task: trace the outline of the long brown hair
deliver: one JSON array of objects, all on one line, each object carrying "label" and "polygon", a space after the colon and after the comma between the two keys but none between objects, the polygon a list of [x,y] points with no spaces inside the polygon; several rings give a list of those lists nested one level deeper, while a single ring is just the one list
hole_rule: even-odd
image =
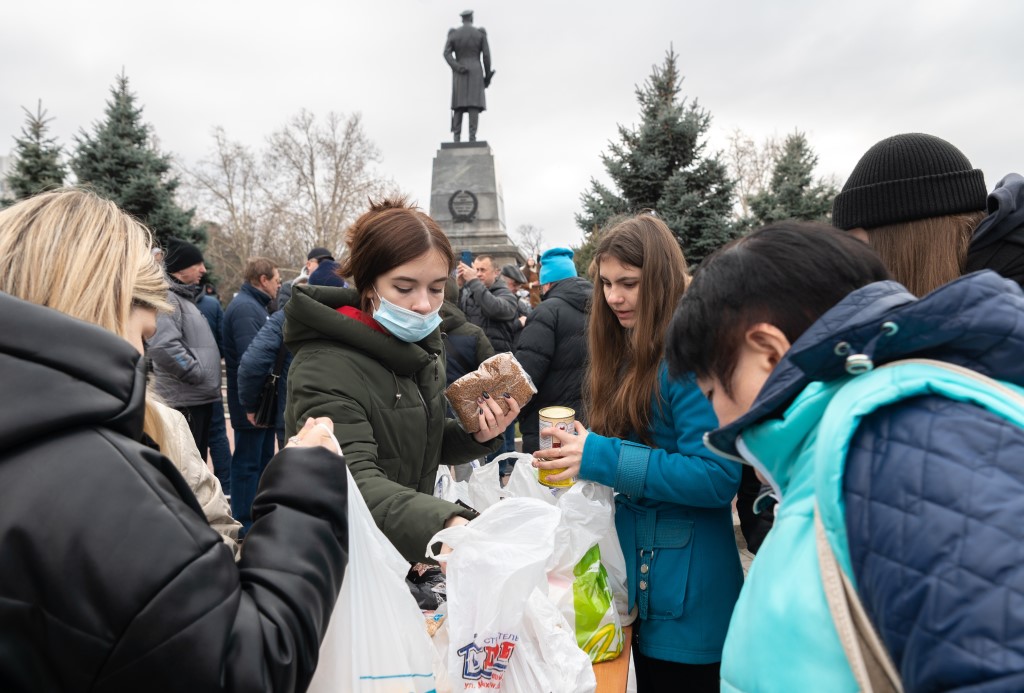
[{"label": "long brown hair", "polygon": [[969,243],[974,230],[987,214],[982,211],[916,220],[871,229],[866,231],[871,247],[875,250],[894,278],[915,295],[920,297],[962,275],[964,271]]},{"label": "long brown hair", "polygon": [[[590,355],[585,379],[584,396],[588,425],[598,434],[622,438],[634,433],[646,444],[650,445],[651,405],[658,395],[658,371],[662,358],[666,331],[674,309],[685,289],[688,278],[685,259],[678,243],[665,223],[649,212],[615,222],[602,234],[589,270],[595,286],[588,329]],[[622,327],[606,302],[599,274],[601,260],[610,256],[642,270],[638,290],[635,326],[628,330]]]},{"label": "long brown hair", "polygon": [[348,230],[346,236],[349,252],[338,271],[339,276],[350,277],[361,297],[361,308],[365,311],[372,309],[368,293],[379,276],[432,250],[436,251],[447,264],[449,273],[455,268],[455,255],[448,238],[432,218],[417,208],[408,204],[405,197],[372,202],[369,210],[360,216]]}]

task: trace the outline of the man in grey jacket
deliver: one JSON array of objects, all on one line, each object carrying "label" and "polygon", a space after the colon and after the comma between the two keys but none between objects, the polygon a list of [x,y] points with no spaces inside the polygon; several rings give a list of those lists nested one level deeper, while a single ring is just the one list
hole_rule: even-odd
[{"label": "man in grey jacket", "polygon": [[503,281],[498,281],[500,274],[500,267],[496,266],[493,257],[486,255],[478,255],[471,267],[461,262],[457,269],[457,282],[462,289],[460,305],[468,320],[484,330],[496,353],[512,351],[514,332],[514,324],[518,315],[518,302],[516,296],[508,288]]},{"label": "man in grey jacket", "polygon": [[184,414],[202,459],[206,460],[213,405],[221,400],[221,384],[220,351],[208,322],[196,304],[204,293],[199,281],[207,271],[201,252],[195,245],[179,239],[171,239],[166,250],[165,265],[170,284],[169,301],[174,308],[172,313],[158,315],[156,333],[148,343],[147,353],[153,366],[155,391],[166,403]]}]

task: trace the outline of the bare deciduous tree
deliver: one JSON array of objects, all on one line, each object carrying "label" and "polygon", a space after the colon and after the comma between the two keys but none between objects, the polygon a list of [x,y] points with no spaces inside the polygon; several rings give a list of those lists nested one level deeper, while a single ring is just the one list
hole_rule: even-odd
[{"label": "bare deciduous tree", "polygon": [[536,257],[540,254],[543,243],[543,229],[537,227],[532,224],[522,224],[516,228],[517,241],[520,248],[528,257]]},{"label": "bare deciduous tree", "polygon": [[183,195],[210,226],[207,254],[226,291],[234,291],[241,285],[241,274],[247,257],[262,255],[277,261],[285,277],[298,272],[310,247],[327,246],[340,259],[344,253],[344,231],[367,206],[368,198],[396,192],[395,183],[378,175],[373,166],[379,159],[379,152],[363,131],[359,113],[347,117],[331,112],[321,124],[312,113],[302,110],[277,131],[268,136],[263,151],[257,152],[229,139],[222,127],[214,130],[214,150],[194,167],[184,167]]},{"label": "bare deciduous tree", "polygon": [[758,145],[748,136],[737,128],[729,137],[729,146],[724,154],[731,173],[736,182],[737,202],[739,206],[736,217],[745,218],[750,215],[749,199],[768,188],[774,165],[781,151],[781,144],[777,136],[767,137],[762,144]]},{"label": "bare deciduous tree", "polygon": [[321,246],[334,250],[339,258],[344,252],[344,232],[359,214],[366,209],[368,198],[379,197],[395,186],[377,174],[372,166],[379,161],[379,151],[363,131],[360,113],[347,118],[331,112],[321,125],[312,113],[302,110],[281,129],[270,136],[264,161],[269,184],[287,230],[283,237],[290,241],[290,247],[280,249],[302,259],[310,247]]}]

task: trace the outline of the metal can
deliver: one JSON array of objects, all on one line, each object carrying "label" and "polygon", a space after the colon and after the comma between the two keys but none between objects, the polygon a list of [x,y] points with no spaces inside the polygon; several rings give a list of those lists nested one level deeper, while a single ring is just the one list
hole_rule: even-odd
[{"label": "metal can", "polygon": [[[539,430],[553,427],[576,436],[576,431],[573,423],[575,419],[575,412],[572,408],[561,406],[553,406],[539,409]],[[539,469],[538,477],[541,484],[554,488],[564,488],[571,487],[575,482],[574,478],[552,482],[548,480],[549,476],[565,471],[565,467],[561,469]],[[539,440],[539,446],[542,450],[562,447],[560,442],[556,437],[540,435]]]}]

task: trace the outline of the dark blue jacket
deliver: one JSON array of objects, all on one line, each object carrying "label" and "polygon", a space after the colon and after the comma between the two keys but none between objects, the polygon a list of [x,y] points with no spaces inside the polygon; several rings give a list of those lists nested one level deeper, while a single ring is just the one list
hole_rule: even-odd
[{"label": "dark blue jacket", "polygon": [[246,413],[238,398],[237,374],[242,355],[269,318],[268,309],[271,297],[249,284],[245,283],[229,305],[224,315],[222,333],[222,346],[226,369],[228,404],[232,428],[253,429],[246,417]]},{"label": "dark blue jacket", "polygon": [[210,328],[214,335],[218,348],[223,356],[223,343],[222,328],[224,312],[219,300],[214,296],[206,294],[200,297],[196,304],[200,311],[204,316],[209,324]]},{"label": "dark blue jacket", "polygon": [[[252,412],[256,410],[262,388],[267,376],[273,371],[279,349],[283,346],[283,326],[285,318],[284,310],[277,310],[266,322],[249,345],[242,357],[238,370],[237,380],[239,400],[247,411]],[[278,380],[278,409],[275,428],[285,429],[284,415],[287,393],[287,374],[292,358],[291,354],[286,348],[281,374]]]},{"label": "dark blue jacket", "polygon": [[[961,690],[984,691],[1024,690],[1024,521],[1024,429],[972,405],[933,395],[900,401],[864,417],[851,442],[842,486],[851,563],[861,601],[897,666],[907,691]],[[930,358],[958,365],[1015,385],[1024,385],[1024,295],[1016,284],[988,271],[961,278],[918,300],[895,282],[880,282],[857,290],[824,315],[796,342],[771,375],[748,414],[710,435],[709,442],[717,449],[736,455],[736,438],[744,429],[780,416],[797,395],[813,383],[846,379],[846,353],[865,354],[877,366],[904,358]]]}]

